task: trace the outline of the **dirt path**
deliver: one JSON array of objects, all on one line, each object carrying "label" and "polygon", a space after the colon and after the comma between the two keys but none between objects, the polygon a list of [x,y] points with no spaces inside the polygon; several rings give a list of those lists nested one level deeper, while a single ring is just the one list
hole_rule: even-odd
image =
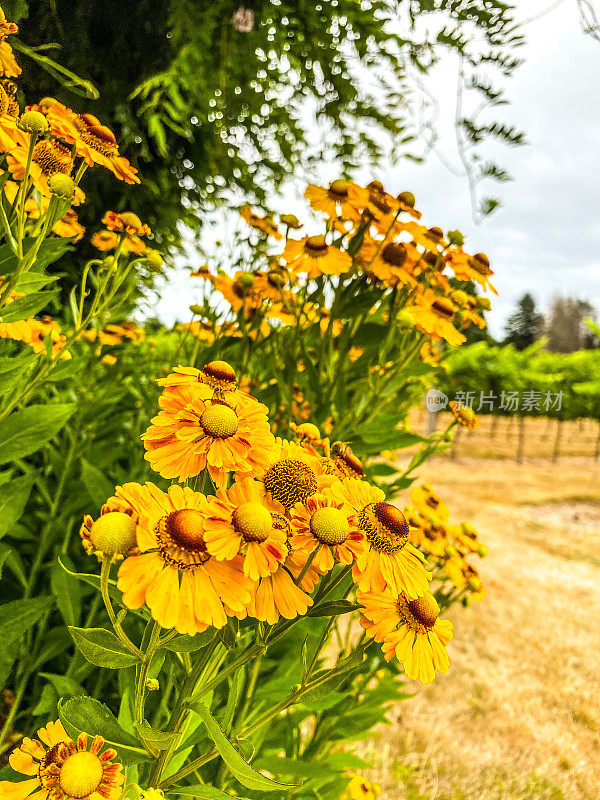
[{"label": "dirt path", "polygon": [[449,648],[452,670],[429,687],[414,686],[417,696],[392,712],[393,725],[368,747],[387,799],[421,800],[598,800],[600,793],[600,466],[590,458],[573,457],[553,466],[542,460],[520,466],[497,458],[481,459],[460,455],[455,461],[443,456],[427,463],[419,477],[432,483],[451,508],[451,520],[472,522],[489,548],[489,558],[477,564],[487,588],[487,598],[468,609],[454,609],[455,639]]}]

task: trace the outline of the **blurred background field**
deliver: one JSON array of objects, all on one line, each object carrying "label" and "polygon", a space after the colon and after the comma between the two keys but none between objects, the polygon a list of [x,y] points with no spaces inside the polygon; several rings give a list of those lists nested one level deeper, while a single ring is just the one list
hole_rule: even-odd
[{"label": "blurred background field", "polygon": [[[452,612],[460,633],[449,647],[452,669],[429,687],[413,686],[416,696],[390,713],[392,725],[370,742],[364,751],[385,796],[399,800],[597,800],[600,770],[600,711],[597,700],[597,677],[600,670],[600,633],[597,623],[600,607],[600,463],[592,458],[598,425],[589,421],[565,423],[564,448],[558,464],[551,464],[554,425],[546,438],[547,421],[528,418],[524,464],[515,464],[516,425],[507,441],[507,419],[498,420],[494,437],[490,438],[491,418],[484,418],[479,428],[462,436],[453,455],[451,451],[431,459],[419,472],[420,479],[431,482],[450,505],[453,519],[470,519],[489,548],[489,556],[477,565],[488,593],[482,602]],[[414,429],[424,431],[425,413],[413,414]]]}]

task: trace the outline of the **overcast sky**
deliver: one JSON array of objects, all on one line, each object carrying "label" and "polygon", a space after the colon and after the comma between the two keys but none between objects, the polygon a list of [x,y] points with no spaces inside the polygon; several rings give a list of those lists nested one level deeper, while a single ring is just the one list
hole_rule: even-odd
[{"label": "overcast sky", "polygon": [[[583,34],[576,0],[564,0],[556,8],[526,25],[527,44],[519,54],[526,59],[506,85],[506,94],[512,106],[499,109],[498,117],[526,131],[528,147],[494,149],[494,155],[515,180],[511,183],[487,187],[487,193],[499,193],[504,206],[477,226],[473,221],[466,179],[452,174],[434,154],[423,166],[405,161],[374,174],[361,170],[360,179],[367,181],[372,177],[381,177],[389,191],[396,193],[409,187],[415,194],[425,223],[463,230],[469,252],[484,251],[490,258],[499,295],[488,318],[492,334],[501,336],[505,321],[523,292],[531,291],[545,311],[556,294],[570,294],[587,299],[600,311],[600,42]],[[167,323],[190,318],[186,306],[194,300],[194,282],[187,279],[187,270],[178,270],[161,292],[160,306],[156,310]],[[452,121],[453,99],[440,109],[443,133],[437,149],[445,161],[458,165]],[[446,59],[431,78],[439,97],[455,98],[457,60]],[[550,0],[518,0],[519,18],[527,20],[555,4]],[[190,266],[196,266],[200,261],[191,254]]]}]

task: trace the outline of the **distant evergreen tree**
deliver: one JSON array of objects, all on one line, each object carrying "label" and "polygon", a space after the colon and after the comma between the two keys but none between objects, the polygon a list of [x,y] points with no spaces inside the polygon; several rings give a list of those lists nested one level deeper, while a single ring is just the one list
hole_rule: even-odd
[{"label": "distant evergreen tree", "polygon": [[505,328],[507,335],[504,341],[505,344],[513,343],[518,350],[523,350],[539,338],[543,331],[544,319],[543,314],[537,311],[534,297],[530,293],[526,293],[520,299],[517,305],[517,309],[509,318]]}]

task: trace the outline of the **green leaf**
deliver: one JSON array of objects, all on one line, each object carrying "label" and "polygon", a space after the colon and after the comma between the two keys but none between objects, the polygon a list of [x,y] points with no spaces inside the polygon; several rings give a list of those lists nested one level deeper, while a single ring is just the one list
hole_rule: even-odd
[{"label": "green leaf", "polygon": [[58,556],[56,556],[51,573],[51,587],[56,600],[57,605],[67,626],[74,626],[79,623],[81,612],[81,588],[79,582],[64,570],[58,560]]},{"label": "green leaf", "polygon": [[200,800],[248,800],[238,795],[232,795],[217,788],[206,784],[195,784],[187,786],[172,786],[168,789],[169,794],[173,794],[200,798]]},{"label": "green leaf", "polygon": [[2,572],[6,559],[11,555],[12,551],[9,547],[0,551],[0,580],[2,576]]},{"label": "green leaf", "polygon": [[0,641],[4,645],[12,641],[21,639],[24,632],[34,625],[51,607],[53,603],[53,598],[45,596],[31,599],[20,599],[9,602],[0,606]]},{"label": "green leaf", "polygon": [[60,429],[64,426],[75,410],[75,404],[63,404],[41,405],[30,406],[15,412],[0,423],[0,464],[5,464],[17,458],[23,458],[37,451],[56,435]]},{"label": "green leaf", "polygon": [[348,600],[341,600],[324,602],[312,607],[308,609],[307,616],[316,617],[329,617],[347,613],[357,610],[360,606],[359,605]]},{"label": "green leaf", "polygon": [[45,678],[55,689],[59,697],[68,698],[80,695],[85,691],[76,681],[61,675],[50,673],[40,672],[38,676]]},{"label": "green leaf", "polygon": [[107,745],[116,749],[121,762],[125,764],[134,764],[147,759],[147,752],[140,747],[137,739],[121,728],[110,709],[99,701],[89,697],[81,696],[59,703],[58,710],[60,719],[69,735],[74,739],[82,732],[103,736]]},{"label": "green leaf", "polygon": [[139,659],[127,649],[113,633],[103,628],[90,628],[86,629],[68,626],[69,631],[76,645],[85,658],[90,662],[98,666],[113,669],[118,669],[131,666],[138,663]]},{"label": "green leaf", "polygon": [[305,761],[301,759],[296,759],[274,756],[261,756],[257,761],[257,766],[275,775],[282,775],[297,778],[305,778],[322,777],[325,770],[324,765],[318,761]]},{"label": "green leaf", "polygon": [[167,749],[172,745],[178,742],[181,737],[181,733],[164,731],[157,730],[146,724],[143,725],[135,724],[135,728],[142,741],[148,745],[150,749],[159,752]]},{"label": "green leaf", "polygon": [[237,780],[248,789],[258,791],[283,791],[288,790],[290,786],[275,782],[260,774],[242,757],[227,738],[207,707],[200,702],[193,704],[192,708],[201,718],[210,737],[226,765]]},{"label": "green leaf", "polygon": [[4,395],[21,380],[27,377],[27,373],[37,358],[37,354],[33,353],[27,353],[26,355],[10,357],[0,357],[0,394]]},{"label": "green leaf", "polygon": [[81,462],[82,465],[81,478],[93,502],[100,508],[114,492],[114,484],[109,481],[101,470],[88,462],[83,458]]},{"label": "green leaf", "polygon": [[23,274],[18,278],[15,290],[20,293],[25,294],[30,294],[37,291],[47,284],[55,281],[59,279],[59,276],[36,272],[28,272]]},{"label": "green leaf", "polygon": [[30,494],[34,479],[34,475],[27,475],[13,480],[3,486],[2,493],[0,497],[0,539],[4,537],[21,517]]},{"label": "green leaf", "polygon": [[0,312],[0,322],[6,323],[24,320],[33,316],[46,306],[52,298],[57,297],[57,292],[53,291],[46,291],[25,295],[7,304]]}]

